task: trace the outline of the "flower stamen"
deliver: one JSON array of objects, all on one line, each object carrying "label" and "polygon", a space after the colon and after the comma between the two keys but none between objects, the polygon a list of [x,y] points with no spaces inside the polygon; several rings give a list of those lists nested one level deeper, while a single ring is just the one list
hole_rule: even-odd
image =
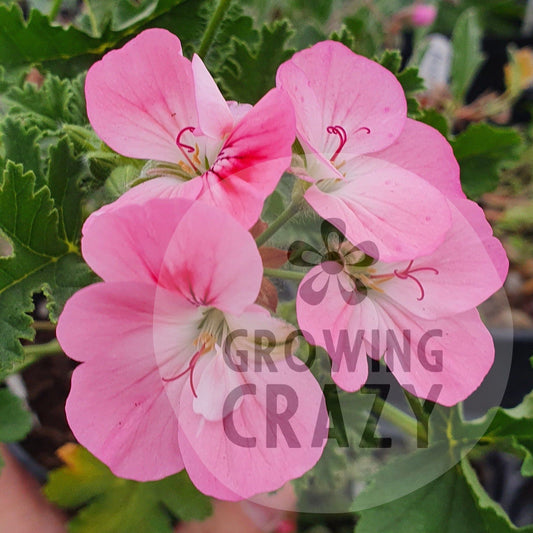
[{"label": "flower stamen", "polygon": [[422,267],[414,269],[411,269],[414,260],[411,260],[407,267],[402,271],[394,270],[394,275],[400,279],[410,279],[414,281],[418,286],[420,290],[420,297],[416,299],[419,301],[423,300],[425,296],[425,292],[421,282],[412,274],[414,273],[424,271],[432,271],[435,275],[439,275],[439,271],[435,268],[431,267]]},{"label": "flower stamen", "polygon": [[347,135],[345,129],[341,126],[337,125],[327,126],[327,134],[334,134],[339,136],[339,145],[330,160],[333,163],[339,154],[346,143],[347,139]]},{"label": "flower stamen", "polygon": [[194,342],[193,344],[200,347],[198,351],[193,355],[186,369],[178,375],[171,378],[166,378],[162,377],[162,381],[167,382],[174,381],[189,373],[189,380],[192,392],[195,398],[198,398],[194,384],[194,369],[201,356],[213,350],[215,343],[215,339],[210,333],[202,332]]},{"label": "flower stamen", "polygon": [[[183,155],[190,165],[195,172],[200,173],[200,170],[194,165],[193,159],[199,161],[198,154],[198,146],[194,147],[190,145],[186,144],[181,141],[181,137],[186,131],[192,132],[196,129],[191,126],[182,129],[178,134],[176,140],[176,144],[180,149]],[[188,153],[194,153],[192,160],[189,156]]]}]

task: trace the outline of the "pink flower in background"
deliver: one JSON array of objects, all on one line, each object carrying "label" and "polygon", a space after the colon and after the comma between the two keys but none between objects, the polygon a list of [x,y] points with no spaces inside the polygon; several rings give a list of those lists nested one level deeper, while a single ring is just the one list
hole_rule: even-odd
[{"label": "pink flower in background", "polygon": [[152,199],[141,205],[126,205],[97,216],[85,230],[81,246],[85,260],[104,281],[81,290],[67,302],[58,324],[57,337],[67,355],[83,363],[75,369],[66,408],[68,421],[78,441],[112,469],[116,475],[141,481],[159,479],[185,468],[193,481],[202,492],[221,499],[236,500],[276,489],[310,469],[320,457],[324,443],[312,443],[318,412],[325,408],[322,390],[304,364],[291,364],[293,327],[254,304],[261,284],[263,264],[251,235],[226,213],[204,203],[181,199]]},{"label": "pink flower in background", "polygon": [[410,16],[411,22],[413,26],[420,27],[426,27],[432,25],[437,15],[437,10],[436,6],[429,4],[421,4],[417,3],[411,6]]},{"label": "pink flower in background", "polygon": [[[406,102],[403,90],[393,74],[376,63],[356,54],[338,42],[325,41],[295,54],[292,59],[281,65],[277,74],[277,85],[289,95],[295,108],[297,135],[304,151],[303,162],[293,165],[295,173],[312,183],[305,194],[305,199],[323,219],[341,219],[345,222],[347,238],[353,242],[369,241],[376,245],[382,260],[393,261],[418,257],[433,252],[442,241],[450,225],[450,215],[445,198],[421,176],[409,170],[398,161],[381,159],[379,152],[411,132],[403,130],[406,123]],[[429,148],[424,137],[417,136],[406,139],[421,146],[425,150]]]},{"label": "pink flower in background", "polygon": [[180,196],[203,201],[224,208],[247,228],[251,227],[259,217],[265,198],[274,190],[282,174],[290,164],[291,148],[295,135],[294,114],[290,101],[285,94],[275,89],[266,94],[254,107],[226,102],[200,58],[196,54],[191,61],[183,57],[179,39],[164,29],[150,29],[141,33],[120,49],[109,52],[88,70],[85,89],[89,119],[98,136],[113,149],[124,156],[161,162],[145,174],[147,178],[154,172],[160,177],[141,184],[121,197],[120,203],[139,203],[148,198]]},{"label": "pink flower in background", "polygon": [[[405,127],[407,133],[388,149],[377,155],[384,160],[393,159],[413,172],[424,176],[447,197],[452,215],[452,225],[440,247],[430,255],[395,263],[370,260],[363,252],[347,242],[340,244],[335,260],[314,267],[302,281],[297,298],[297,314],[300,327],[307,332],[308,339],[327,349],[333,361],[332,377],[339,386],[350,391],[359,389],[366,381],[368,373],[366,354],[377,359],[383,358],[401,385],[418,396],[446,405],[452,405],[463,400],[477,388],[492,365],[494,354],[492,339],[475,308],[502,286],[507,272],[508,261],[501,245],[492,235],[492,231],[480,207],[465,198],[460,188],[458,166],[452,163],[449,145],[435,129],[409,120]],[[426,143],[423,147],[409,139],[424,136]],[[310,297],[320,293],[321,301],[317,306]]]}]

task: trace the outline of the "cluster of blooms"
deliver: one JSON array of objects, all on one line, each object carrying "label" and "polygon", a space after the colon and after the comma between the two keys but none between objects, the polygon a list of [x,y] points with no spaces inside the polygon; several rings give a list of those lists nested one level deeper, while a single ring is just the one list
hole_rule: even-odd
[{"label": "cluster of blooms", "polygon": [[[294,356],[298,334],[293,326],[271,315],[257,300],[263,278],[262,256],[249,230],[258,220],[265,202],[287,169],[298,178],[304,204],[342,233],[321,260],[308,271],[300,285],[296,301],[298,324],[309,342],[324,347],[332,357],[332,379],[345,390],[358,390],[368,377],[366,354],[386,361],[401,384],[415,394],[451,406],[475,391],[493,363],[493,343],[475,308],[502,286],[508,263],[480,208],[462,194],[457,163],[448,142],[431,127],[406,118],[406,98],[394,75],[376,63],[355,54],[338,42],[323,42],[296,54],[278,69],[277,86],[253,106],[226,101],[199,57],[184,58],[178,38],[162,29],[143,32],[120,49],[107,54],[89,70],[86,83],[87,112],[94,130],[111,148],[126,156],[150,160],[142,174],[143,182],[91,215],[83,227],[82,250],[85,260],[103,281],[79,291],[68,301],[58,323],[58,338],[67,355],[83,363],[75,370],[66,409],[70,426],[78,440],[120,476],[140,480],[158,479],[186,468],[193,482],[202,492],[232,501],[273,490],[310,469],[320,457],[327,438],[327,418],[322,390],[308,368]],[[297,155],[291,152],[297,138]]]}]

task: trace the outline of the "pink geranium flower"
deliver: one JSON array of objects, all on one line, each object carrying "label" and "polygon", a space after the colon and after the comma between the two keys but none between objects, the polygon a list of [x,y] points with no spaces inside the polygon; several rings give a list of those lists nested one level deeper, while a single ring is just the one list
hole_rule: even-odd
[{"label": "pink geranium flower", "polygon": [[[452,225],[440,247],[429,255],[395,263],[385,262],[367,257],[360,247],[345,241],[329,252],[330,260],[310,270],[300,285],[297,301],[298,322],[310,341],[325,347],[332,359],[332,377],[339,386],[350,391],[359,389],[367,379],[368,367],[365,355],[384,360],[402,386],[418,396],[446,405],[452,405],[467,398],[479,385],[492,365],[494,354],[492,339],[475,308],[503,285],[509,263],[501,244],[492,235],[492,231],[480,207],[465,198],[460,188],[459,173],[448,144],[436,130],[414,121],[408,121],[405,127],[407,131],[395,144],[378,155],[383,160],[393,159],[411,171],[424,176],[447,197],[452,217]],[[427,139],[424,148],[412,140],[418,136]]]},{"label": "pink geranium flower", "polygon": [[435,5],[429,4],[425,4],[415,3],[411,8],[410,16],[413,26],[420,27],[426,27],[431,26],[435,20],[438,11]]},{"label": "pink geranium flower", "polygon": [[[403,131],[406,121],[406,99],[401,86],[393,74],[373,61],[357,55],[340,43],[327,41],[295,54],[292,59],[281,65],[277,74],[277,85],[289,95],[295,108],[297,135],[304,151],[302,160],[293,164],[295,173],[312,183],[305,193],[305,199],[320,216],[326,219],[341,219],[345,221],[347,237],[352,242],[370,241],[376,245],[383,260],[392,261],[413,258],[430,253],[441,243],[450,224],[450,214],[444,197],[420,175],[415,174],[398,161],[382,159],[378,152],[393,144],[397,139],[411,133]],[[425,149],[429,149],[423,136],[407,139]]]},{"label": "pink geranium flower", "polygon": [[180,196],[200,200],[224,208],[249,229],[258,219],[265,199],[274,189],[284,171],[290,165],[291,147],[295,137],[294,114],[289,98],[279,90],[272,90],[254,106],[226,102],[200,58],[196,54],[191,61],[183,56],[179,39],[164,29],[150,29],[141,33],[120,49],[109,52],[89,69],[85,88],[89,120],[99,137],[118,153],[129,157],[157,161],[148,166],[143,178],[161,176],[133,188],[121,198],[120,202],[143,202],[146,198]]},{"label": "pink geranium flower", "polygon": [[206,204],[182,199],[153,199],[142,205],[127,205],[97,216],[83,233],[82,248],[85,260],[104,281],[81,290],[68,301],[58,323],[57,337],[67,355],[83,363],[74,371],[71,390],[66,407],[68,422],[78,440],[120,476],[143,481],[158,479],[185,468],[199,490],[221,499],[237,500],[276,489],[311,468],[321,455],[324,442],[312,442],[319,410],[326,408],[320,387],[306,367],[291,358],[294,328],[255,304],[262,278],[262,261],[251,235],[227,213]]}]

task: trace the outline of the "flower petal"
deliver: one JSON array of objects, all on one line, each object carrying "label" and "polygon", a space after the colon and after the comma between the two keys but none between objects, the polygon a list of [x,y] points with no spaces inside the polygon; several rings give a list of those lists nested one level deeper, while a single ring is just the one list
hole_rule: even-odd
[{"label": "flower petal", "polygon": [[294,112],[287,96],[279,90],[273,89],[258,102],[240,121],[227,139],[210,171],[201,176],[183,184],[180,189],[180,194],[187,198],[200,200],[219,207],[228,212],[246,228],[250,228],[258,219],[263,207],[264,200],[275,188],[282,174],[290,165],[292,144],[295,136],[294,123]]},{"label": "flower petal", "polygon": [[234,119],[229,107],[212,77],[198,55],[194,54],[192,61],[192,67],[194,78],[197,106],[199,129],[199,134],[218,139],[222,139],[233,129]]},{"label": "flower petal", "polygon": [[[464,400],[477,389],[492,366],[494,359],[494,344],[491,336],[475,309],[446,318],[435,320],[424,320],[400,309],[381,298],[379,304],[384,312],[382,316],[387,325],[387,329],[393,334],[400,349],[389,348],[384,357],[385,362],[401,385],[415,395],[449,407]],[[403,353],[403,341],[406,337],[407,351]]]},{"label": "flower petal", "polygon": [[221,348],[217,345],[211,353],[201,357],[194,370],[195,388],[196,395],[192,402],[192,407],[195,413],[200,415],[205,419],[209,421],[220,421],[229,413],[224,411],[224,405],[226,397],[236,388],[243,384],[241,373],[230,367],[226,362]]},{"label": "flower petal", "polygon": [[[277,85],[289,94],[296,110],[298,135],[330,159],[339,145],[339,138],[327,132],[328,126],[340,126],[346,131],[347,139],[344,150],[353,155],[378,151],[388,146],[399,136],[406,119],[406,102],[403,89],[393,74],[375,62],[355,54],[339,42],[324,41],[298,53],[278,68]],[[370,129],[369,135],[363,128]]]},{"label": "flower petal", "polygon": [[[361,156],[350,160],[347,166],[347,180],[327,183],[325,192],[315,185],[306,190],[305,199],[322,218],[344,221],[347,239],[353,243],[369,241],[377,246],[380,260],[391,261],[414,258],[431,253],[442,242],[451,222],[449,210],[445,197],[436,189],[414,174],[391,163],[371,157]],[[362,244],[363,251],[371,253],[370,249],[366,250]]]},{"label": "flower petal", "polygon": [[134,283],[101,283],[82,289],[67,304],[58,324],[58,338],[63,348],[69,356],[86,361],[74,371],[71,390],[66,407],[68,422],[78,441],[112,469],[119,476],[143,481],[162,478],[181,470],[183,466],[178,445],[178,424],[175,411],[169,401],[162,378],[168,366],[172,368],[180,359],[180,352],[191,345],[193,336],[197,334],[195,324],[198,319],[198,310],[176,295],[146,284]]},{"label": "flower petal", "polygon": [[[345,273],[331,275],[324,272],[324,264],[311,269],[300,284],[296,302],[298,323],[308,342],[321,346],[327,351],[332,360],[332,378],[343,390],[352,391],[360,389],[365,383],[368,375],[368,366],[366,354],[367,346],[365,332],[378,328],[378,318],[372,300],[354,292]],[[321,299],[314,299],[321,289],[324,289]]]},{"label": "flower petal", "polygon": [[[199,311],[187,301],[175,295],[151,285],[132,282],[121,283],[98,283],[82,289],[68,300],[60,316],[56,334],[63,349],[68,356],[79,361],[86,361],[95,357],[115,352],[126,353],[143,349],[152,355],[156,347],[160,355],[159,360],[164,361],[169,352],[177,354],[182,327],[178,325],[199,319]],[[157,339],[150,340],[157,328]],[[186,329],[183,334],[188,338]]]},{"label": "flower petal", "polygon": [[142,281],[150,283],[157,282],[162,262],[170,242],[182,217],[192,205],[192,201],[181,199],[166,200],[160,199],[151,199],[146,202],[144,206],[132,204],[113,206],[91,215],[83,227],[82,249],[83,257],[92,269],[105,281]]},{"label": "flower petal", "polygon": [[233,391],[225,400],[230,406],[242,399],[241,405],[222,421],[207,421],[192,409],[193,396],[189,388],[184,388],[179,412],[180,426],[180,445],[187,471],[196,487],[206,494],[222,499],[239,500],[264,492],[276,490],[289,480],[299,477],[317,463],[327,439],[327,417],[321,417],[320,439],[315,436],[320,413],[325,413],[325,405],[321,389],[309,370],[301,363],[298,371],[283,360],[276,363],[276,372],[265,369],[261,372],[246,372],[245,379],[250,388]]},{"label": "flower petal", "polygon": [[194,84],[191,63],[181,55],[181,44],[177,37],[164,29],[149,29],[141,33],[120,49],[109,52],[89,69],[86,80],[85,89],[89,119],[98,136],[114,150],[128,157],[174,162],[183,158],[176,144],[177,135],[184,127],[197,127],[197,117]]},{"label": "flower petal", "polygon": [[460,169],[450,144],[437,130],[425,124],[408,118],[400,135],[395,142],[384,150],[373,154],[374,157],[388,161],[405,169],[419,176],[428,182],[449,198],[465,198],[460,181]]},{"label": "flower petal", "polygon": [[407,262],[393,264],[379,263],[375,265],[377,275],[395,272],[401,273],[380,286],[387,297],[419,317],[430,319],[452,315],[469,310],[479,305],[497,291],[502,285],[507,271],[508,261],[500,242],[492,236],[492,231],[481,208],[476,204],[466,199],[457,200],[468,214],[468,219],[451,202],[452,226],[446,235],[444,242],[430,255],[418,258],[410,266]]},{"label": "flower petal", "polygon": [[[161,286],[180,292],[189,301],[198,305],[211,306],[226,312],[240,313],[255,301],[259,293],[263,270],[261,258],[252,237],[242,226],[226,213],[212,206],[202,202],[194,202],[176,226],[171,224],[174,234],[165,246],[163,262],[158,281]],[[144,211],[155,217],[160,217],[151,207],[158,208],[155,200],[144,205]],[[180,205],[181,200],[167,200],[169,205]]]}]

